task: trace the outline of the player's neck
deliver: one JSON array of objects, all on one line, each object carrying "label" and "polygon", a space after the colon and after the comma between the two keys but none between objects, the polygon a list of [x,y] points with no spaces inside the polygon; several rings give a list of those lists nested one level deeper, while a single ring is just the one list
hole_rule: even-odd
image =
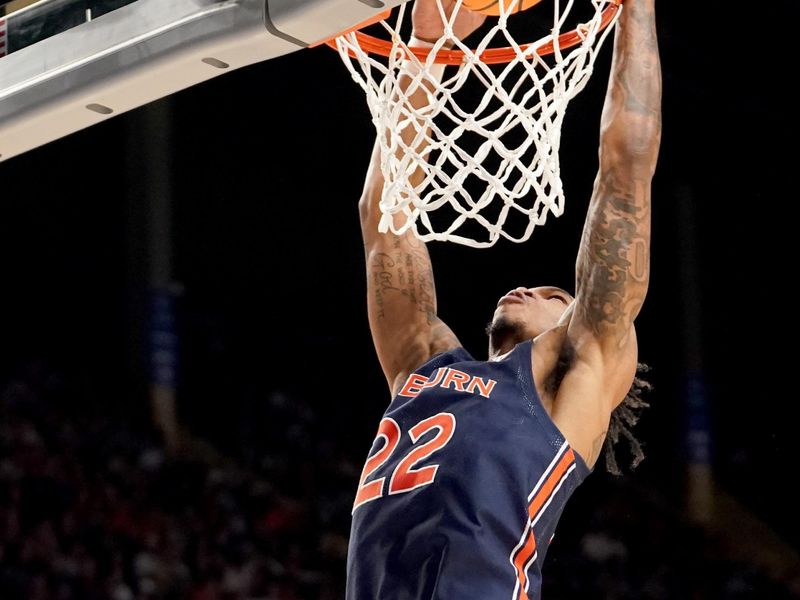
[{"label": "player's neck", "polygon": [[525,339],[507,338],[500,342],[498,342],[496,346],[490,338],[490,342],[488,356],[490,361],[495,361],[500,360],[508,354],[520,343]]}]

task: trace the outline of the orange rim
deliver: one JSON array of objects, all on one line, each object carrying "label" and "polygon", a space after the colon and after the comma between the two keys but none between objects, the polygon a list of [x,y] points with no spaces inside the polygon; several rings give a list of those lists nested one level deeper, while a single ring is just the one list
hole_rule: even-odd
[{"label": "orange rim", "polygon": [[[391,42],[374,37],[357,30],[367,25],[387,17],[385,13],[365,24],[361,24],[351,29],[355,31],[357,41],[362,50],[369,54],[375,54],[387,57],[391,55],[393,47]],[[485,64],[494,64],[507,63],[517,57],[518,53],[513,47],[489,48],[479,56],[479,60]],[[440,49],[437,54],[434,62],[439,64],[454,65],[461,65],[464,61],[464,52],[460,50],[448,50]],[[563,51],[581,43],[583,39],[577,28],[569,32],[562,33],[558,38],[558,47]],[[599,31],[604,30],[613,20],[623,0],[616,0],[602,12]],[[430,52],[431,48],[418,48],[414,47],[409,49],[420,61],[424,61]],[[555,50],[556,43],[550,42],[537,49],[536,53],[541,56],[552,54]],[[336,49],[335,39],[338,35],[324,42],[330,47]],[[520,45],[520,49],[524,52],[531,44]]]},{"label": "orange rim", "polygon": [[321,45],[326,44],[335,48],[335,38],[345,35],[353,31],[361,29],[378,22],[387,19],[391,15],[392,9],[389,9],[350,28],[336,34],[327,40],[310,45],[309,48],[313,48]]}]

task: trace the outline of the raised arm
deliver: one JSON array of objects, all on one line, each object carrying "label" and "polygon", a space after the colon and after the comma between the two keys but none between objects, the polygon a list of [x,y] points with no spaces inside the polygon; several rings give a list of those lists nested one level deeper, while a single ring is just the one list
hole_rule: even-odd
[{"label": "raised arm", "polygon": [[617,403],[622,399],[634,376],[637,358],[635,333],[633,323],[642,306],[648,287],[651,208],[651,183],[657,160],[661,134],[661,73],[656,33],[654,0],[625,0],[615,34],[615,43],[609,85],[602,115],[598,173],[583,232],[576,267],[576,304],[567,332],[580,357],[598,370],[610,399]]},{"label": "raised arm", "polygon": [[[379,360],[393,395],[402,386],[408,374],[435,354],[456,347],[459,343],[452,331],[438,317],[436,295],[430,258],[426,245],[411,232],[398,236],[390,232],[382,234],[377,231],[381,215],[379,205],[384,183],[380,167],[380,150],[376,140],[368,170],[359,208],[366,257],[369,324]],[[415,37],[422,40],[435,41],[442,35],[443,27],[435,0],[416,0],[412,15]],[[464,10],[457,18],[455,33],[463,37],[474,31],[484,18]],[[419,90],[409,98],[419,108],[428,102],[428,94],[423,90]],[[417,131],[413,125],[406,128],[403,134],[409,144]],[[446,8],[451,9],[455,2],[445,0]]]}]

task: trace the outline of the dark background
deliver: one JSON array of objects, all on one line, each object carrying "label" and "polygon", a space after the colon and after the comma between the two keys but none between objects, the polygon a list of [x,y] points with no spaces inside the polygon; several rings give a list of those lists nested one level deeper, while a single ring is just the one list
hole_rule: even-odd
[{"label": "dark background", "polygon": [[[793,32],[800,11],[793,1],[673,3],[658,3],[661,54],[664,75],[663,142],[653,189],[652,279],[647,301],[637,322],[641,360],[651,366],[651,405],[637,430],[648,457],[632,477],[682,510],[686,460],[686,391],[689,380],[703,383],[713,438],[713,469],[718,484],[798,551],[800,532],[793,481],[798,394],[794,380],[794,265],[792,204],[796,201],[795,98],[788,85],[795,74]],[[161,101],[172,115],[170,138],[173,205],[174,280],[179,283],[180,378],[178,397],[181,420],[222,449],[231,447],[260,400],[276,390],[303,398],[354,457],[365,455],[388,397],[367,328],[363,258],[356,207],[374,135],[363,95],[332,50],[322,46],[235,71]],[[57,371],[99,411],[146,415],[146,380],[139,320],[146,290],[139,222],[146,175],[136,153],[147,106],[0,164],[0,375],[7,379],[36,363]],[[476,250],[450,244],[430,244],[441,315],[474,356],[486,356],[485,325],[499,296],[516,285],[554,284],[572,289],[578,239],[596,168],[598,123],[610,56],[609,41],[588,87],[569,107],[563,132],[562,171],[567,193],[566,214],[536,230],[528,243]],[[588,521],[592,502],[610,477],[600,469],[578,492],[565,520]]]}]

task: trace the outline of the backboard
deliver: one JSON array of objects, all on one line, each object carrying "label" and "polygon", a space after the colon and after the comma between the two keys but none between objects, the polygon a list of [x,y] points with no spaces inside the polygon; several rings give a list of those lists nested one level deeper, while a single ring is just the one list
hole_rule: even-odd
[{"label": "backboard", "polygon": [[18,0],[0,4],[0,162],[9,158],[119,114],[230,71],[315,45],[406,0],[168,0]]}]

